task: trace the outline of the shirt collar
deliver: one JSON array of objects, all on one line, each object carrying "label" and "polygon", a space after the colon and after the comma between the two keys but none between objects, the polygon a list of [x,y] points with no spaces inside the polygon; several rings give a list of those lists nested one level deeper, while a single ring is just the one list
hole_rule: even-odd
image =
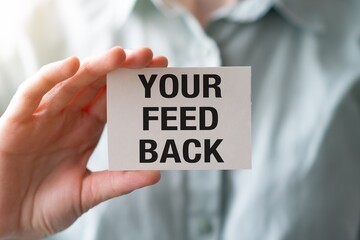
[{"label": "shirt collar", "polygon": [[[129,17],[133,10],[135,5],[138,0],[128,0],[124,1],[114,0],[108,0],[109,4],[108,5],[111,9],[112,14],[111,17],[112,24],[116,27],[121,27]],[[93,0],[93,1],[97,1],[98,2],[97,0]]]},{"label": "shirt collar", "polygon": [[[285,18],[294,24],[302,28],[307,30],[311,30],[319,33],[325,31],[326,27],[326,21],[324,11],[324,6],[330,3],[323,3],[323,1],[305,0],[275,0],[274,7],[277,11],[281,13]],[[319,5],[319,2],[322,2],[322,5]]]},{"label": "shirt collar", "polygon": [[[260,19],[272,8],[279,12],[286,19],[293,24],[306,30],[314,31],[318,33],[326,31],[329,26],[333,25],[334,19],[337,20],[334,14],[334,9],[341,9],[346,12],[347,10],[351,11],[351,7],[355,4],[346,4],[341,1],[335,0],[266,0],[241,0],[237,6],[227,9],[222,9],[215,13],[215,17],[217,18],[222,15],[227,15],[227,18],[233,21],[246,22],[253,22]],[[151,0],[158,8],[162,9],[171,14],[177,14],[182,11],[178,7],[175,0]],[[112,0],[115,2],[122,8],[121,21],[128,17],[133,9],[136,2],[144,0],[132,0],[124,1]],[[346,0],[346,2],[354,2],[358,0]],[[351,6],[344,10],[344,5]]]},{"label": "shirt collar", "polygon": [[287,19],[300,27],[320,33],[329,33],[337,35],[345,35],[349,34],[352,35],[358,28],[360,9],[360,0],[341,0],[343,1],[335,0],[275,0],[274,7],[277,10]]},{"label": "shirt collar", "polygon": [[215,12],[213,16],[213,20],[221,18],[225,18],[232,21],[241,22],[253,22],[259,19],[264,16],[273,5],[275,0],[241,0],[236,6],[220,8],[219,10]]},{"label": "shirt collar", "polygon": [[304,29],[319,32],[324,31],[326,27],[326,18],[323,7],[326,3],[318,4],[323,1],[305,0],[241,0],[237,6],[230,9],[221,9],[214,14],[216,18],[224,17],[232,21],[243,22],[254,22],[260,19],[272,8],[273,8],[277,11],[291,23]]}]

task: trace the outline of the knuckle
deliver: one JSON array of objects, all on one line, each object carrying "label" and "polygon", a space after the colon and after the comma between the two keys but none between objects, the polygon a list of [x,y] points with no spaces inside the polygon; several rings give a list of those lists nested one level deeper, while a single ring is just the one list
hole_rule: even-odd
[{"label": "knuckle", "polygon": [[18,94],[19,92],[20,97],[27,101],[29,101],[33,99],[35,94],[33,90],[30,87],[28,82],[24,82],[20,84],[17,90]]},{"label": "knuckle", "polygon": [[89,61],[85,62],[82,66],[82,70],[85,75],[92,76],[98,76],[98,74],[94,71],[92,66],[91,61]]},{"label": "knuckle", "polygon": [[71,84],[62,84],[60,87],[60,91],[61,91],[69,95],[75,95],[78,91],[77,87]]},{"label": "knuckle", "polygon": [[42,67],[41,68],[38,72],[34,77],[35,82],[39,83],[43,86],[51,86],[56,84],[55,80],[51,76],[51,74],[53,70],[50,69],[49,65],[46,65]]}]

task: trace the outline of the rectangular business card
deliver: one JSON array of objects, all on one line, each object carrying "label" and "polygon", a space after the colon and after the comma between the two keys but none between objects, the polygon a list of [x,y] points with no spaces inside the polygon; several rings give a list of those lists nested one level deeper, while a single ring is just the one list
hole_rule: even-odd
[{"label": "rectangular business card", "polygon": [[216,68],[156,68],[134,69],[119,69],[109,74],[107,80],[108,142],[109,170],[171,170],[234,169],[251,168],[251,67],[218,67]]}]

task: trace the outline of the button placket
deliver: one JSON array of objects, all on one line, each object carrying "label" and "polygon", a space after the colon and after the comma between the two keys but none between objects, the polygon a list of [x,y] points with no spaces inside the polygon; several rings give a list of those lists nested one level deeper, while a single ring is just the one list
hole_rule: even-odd
[{"label": "button placket", "polygon": [[187,177],[189,193],[187,214],[188,214],[187,220],[188,232],[188,239],[216,239],[219,234],[221,211],[221,171],[189,171]]}]

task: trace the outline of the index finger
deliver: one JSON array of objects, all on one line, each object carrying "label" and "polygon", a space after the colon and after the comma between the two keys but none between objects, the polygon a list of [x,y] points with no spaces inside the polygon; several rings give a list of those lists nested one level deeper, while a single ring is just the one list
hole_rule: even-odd
[{"label": "index finger", "polygon": [[21,84],[18,89],[4,114],[6,116],[10,116],[19,120],[23,120],[27,118],[33,114],[38,107],[41,101],[43,96],[49,91],[57,84],[75,75],[79,68],[80,64],[78,57],[71,57],[61,61],[56,62],[46,65],[39,70],[35,75]]}]

